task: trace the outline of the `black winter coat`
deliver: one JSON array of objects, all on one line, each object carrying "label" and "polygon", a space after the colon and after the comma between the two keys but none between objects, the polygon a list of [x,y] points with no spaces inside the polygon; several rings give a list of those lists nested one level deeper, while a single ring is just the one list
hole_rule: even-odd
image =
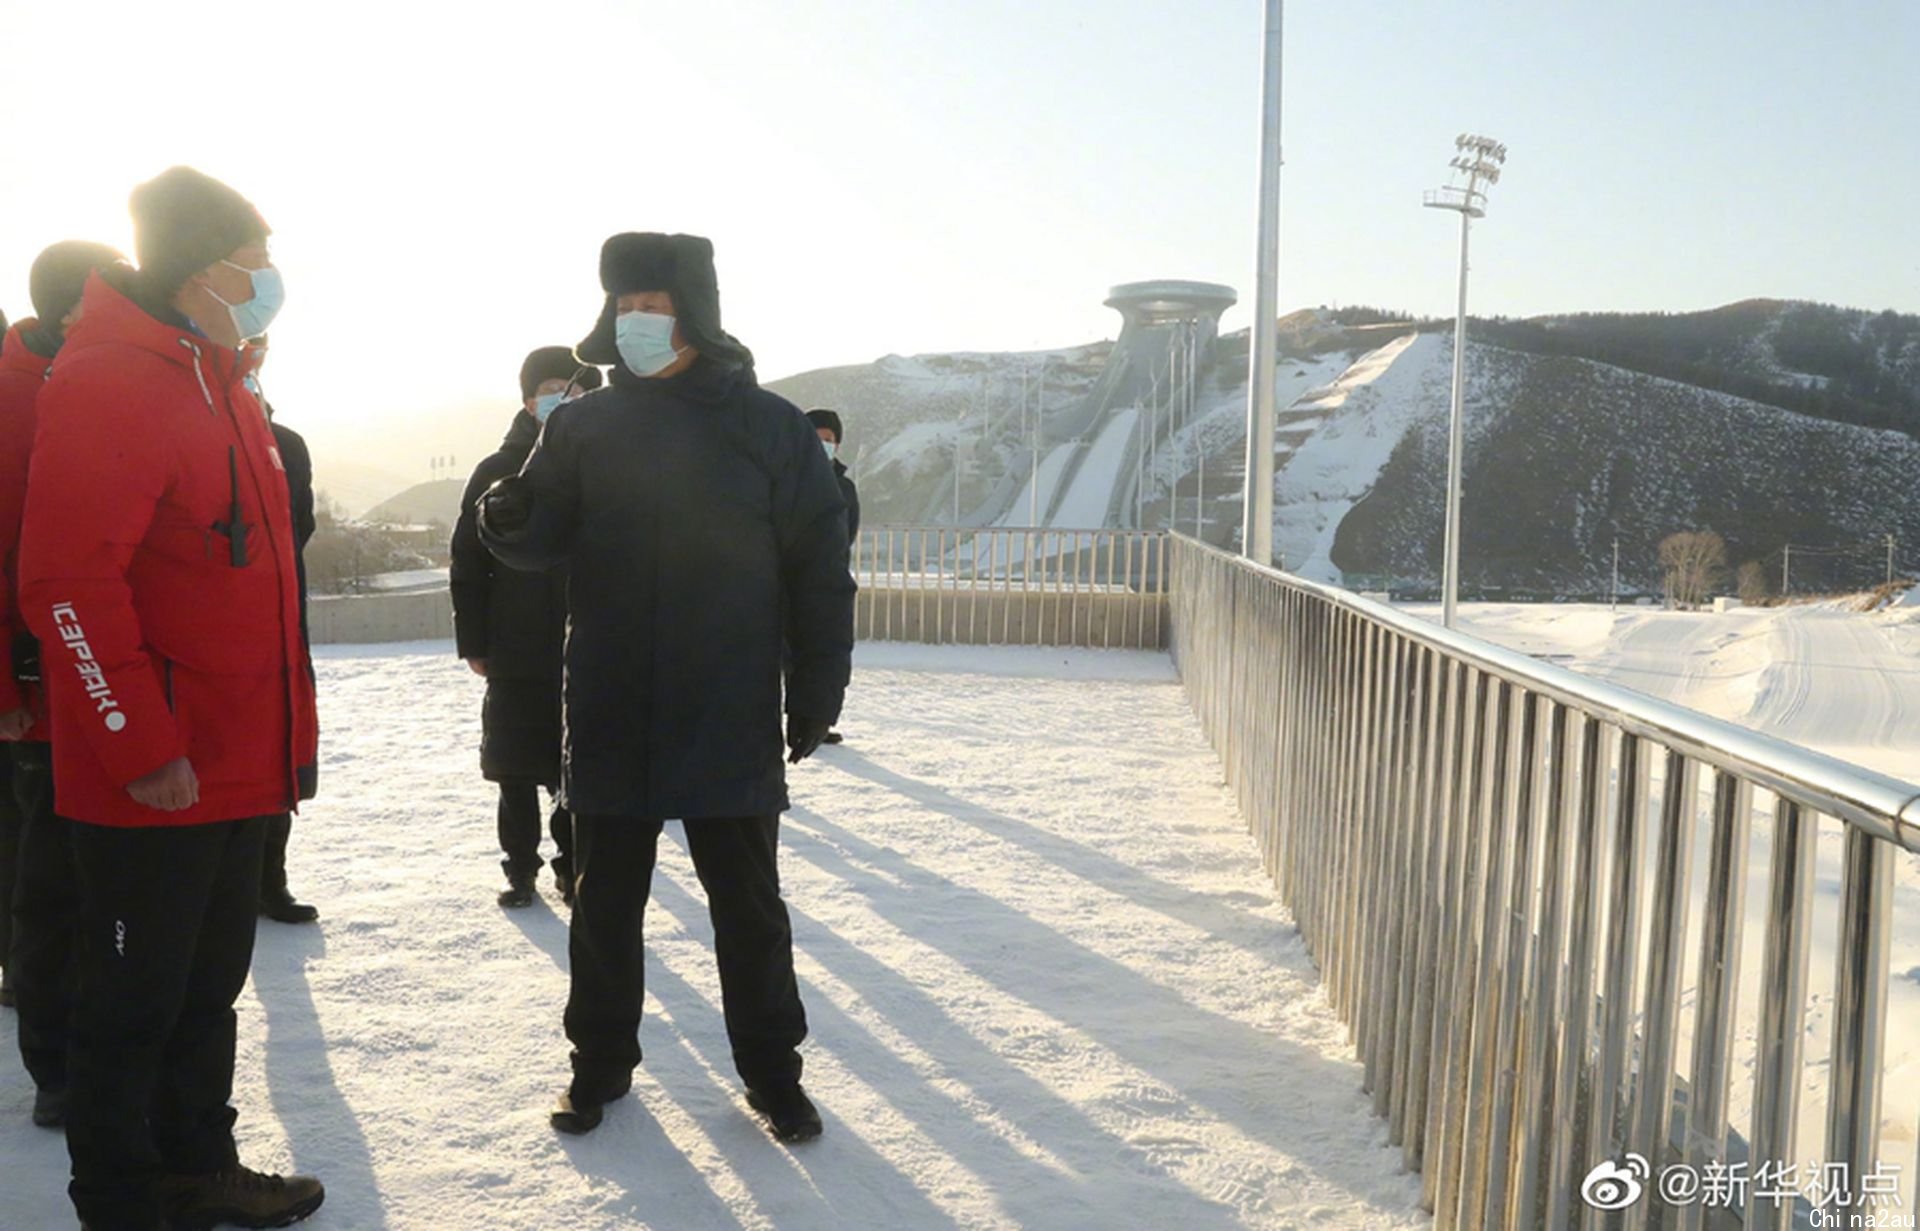
[{"label": "black winter coat", "polygon": [[848,512],[848,535],[850,544],[857,541],[860,523],[860,509],[856,485],[848,475],[848,469],[845,464],[835,459],[833,465],[836,478]]},{"label": "black winter coat", "polygon": [[531,780],[552,788],[560,784],[563,661],[567,616],[567,570],[563,565],[543,572],[523,572],[499,564],[480,541],[476,506],[480,496],[496,481],[519,473],[541,433],[539,422],[523,410],[517,413],[500,449],[477,466],[466,488],[451,544],[450,581],[458,653],[461,658],[487,660],[487,689],[483,712],[481,759],[483,775],[491,781]]},{"label": "black winter coat", "polygon": [[781,712],[783,638],[791,647],[785,711],[828,723],[838,718],[850,673],[855,585],[849,572],[845,505],[814,429],[791,403],[758,387],[749,368],[727,369],[704,359],[667,380],[641,380],[616,367],[613,385],[558,408],[515,487],[532,505],[527,524],[503,533],[482,510],[481,537],[502,561],[521,569],[571,562],[571,630],[566,653],[566,737],[562,797],[577,814],[663,820],[770,815],[788,808]]},{"label": "black winter coat", "polygon": [[311,455],[304,438],[291,429],[272,421],[273,409],[267,405],[270,427],[280,454],[290,493],[296,569],[300,598],[300,615],[303,641],[311,644],[308,626],[308,584],[304,553],[317,528]]}]

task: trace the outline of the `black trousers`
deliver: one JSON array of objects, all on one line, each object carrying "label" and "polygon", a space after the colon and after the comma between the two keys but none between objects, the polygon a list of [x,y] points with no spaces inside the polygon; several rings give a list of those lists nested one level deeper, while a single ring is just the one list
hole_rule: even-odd
[{"label": "black trousers", "polygon": [[[708,898],[727,1029],[736,1069],[749,1087],[768,1088],[800,1080],[802,1061],[797,1049],[808,1030],[794,972],[790,918],[780,895],[777,865],[778,815],[762,817],[688,820],[684,826],[695,869]],[[577,817],[579,876],[570,936],[571,987],[565,1017],[578,1093],[624,1089],[642,1055],[637,1036],[644,996],[643,924],[663,821],[628,818]]]},{"label": "black trousers", "polygon": [[288,888],[286,859],[293,821],[290,812],[265,818],[262,873],[260,890],[263,897],[286,895]]},{"label": "black trousers", "polygon": [[23,1063],[38,1088],[56,1090],[67,1086],[67,1053],[75,980],[73,941],[78,901],[70,822],[54,814],[50,747],[43,743],[21,743],[14,748],[13,788],[21,819],[17,881],[14,889],[12,970],[17,1000],[19,1044]]},{"label": "black trousers", "polygon": [[[538,783],[531,780],[510,780],[499,782],[498,837],[510,874],[534,875],[543,864],[539,851],[541,839],[542,817]],[[571,813],[556,802],[550,820],[551,833],[558,852],[553,862],[556,874],[570,874],[574,867],[574,819]]]},{"label": "black trousers", "polygon": [[76,959],[79,973],[70,1056],[67,1138],[72,1167],[70,1193],[81,1220],[97,1228],[146,1227],[159,1222],[155,1182],[162,1174],[202,1174],[224,1169],[237,1161],[231,1100],[236,1035],[235,1004],[252,962],[266,817],[209,824],[125,829],[76,823],[70,827],[79,887]]}]

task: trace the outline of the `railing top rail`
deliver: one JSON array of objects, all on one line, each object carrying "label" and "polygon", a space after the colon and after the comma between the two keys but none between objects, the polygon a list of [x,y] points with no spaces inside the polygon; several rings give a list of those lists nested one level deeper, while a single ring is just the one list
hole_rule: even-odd
[{"label": "railing top rail", "polygon": [[1604,682],[1446,628],[1353,593],[1292,575],[1176,533],[1180,544],[1310,594],[1387,627],[1398,634],[1535,693],[1673,749],[1694,760],[1719,769],[1830,815],[1909,851],[1920,853],[1920,787],[1812,750],[1615,684]]},{"label": "railing top rail", "polygon": [[862,526],[861,533],[898,532],[944,532],[950,534],[983,534],[994,533],[1017,534],[1044,534],[1102,536],[1170,537],[1172,532],[1165,529],[1113,527],[997,526],[974,527],[935,523],[875,523]]}]

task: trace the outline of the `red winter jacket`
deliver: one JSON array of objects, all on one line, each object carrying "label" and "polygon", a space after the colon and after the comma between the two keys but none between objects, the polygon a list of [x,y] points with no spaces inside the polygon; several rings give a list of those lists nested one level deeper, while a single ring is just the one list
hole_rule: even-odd
[{"label": "red winter jacket", "polygon": [[[13,646],[27,631],[18,611],[17,558],[29,465],[35,433],[35,405],[53,361],[34,352],[25,342],[25,334],[38,328],[37,322],[29,318],[14,325],[0,342],[0,714],[31,707],[44,719],[44,704],[36,689],[16,681],[13,665]],[[47,736],[44,720],[25,736],[28,740],[45,741]]]},{"label": "red winter jacket", "polygon": [[[82,318],[70,331],[41,397],[20,556],[20,593],[28,624],[40,639],[53,723],[56,806],[65,817],[115,827],[206,823],[285,812],[312,793],[318,726],[308,656],[302,639],[290,504],[283,468],[262,408],[243,383],[252,362],[185,327],[168,324],[134,303],[120,287],[133,285],[124,271],[92,276],[84,292]],[[160,812],[134,802],[125,786],[185,755],[199,779],[200,802],[183,812]]]}]

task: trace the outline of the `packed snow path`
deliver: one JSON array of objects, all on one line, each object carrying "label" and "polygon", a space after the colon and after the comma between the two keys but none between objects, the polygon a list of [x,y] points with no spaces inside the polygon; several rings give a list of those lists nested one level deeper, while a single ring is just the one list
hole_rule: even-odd
[{"label": "packed snow path", "polygon": [[[1278,905],[1165,657],[1143,654],[862,646],[842,746],[795,771],[795,808],[783,830],[783,870],[811,1027],[806,1078],[827,1119],[824,1138],[792,1151],[774,1144],[748,1115],[728,1059],[704,906],[675,825],[668,827],[651,915],[646,1059],[632,1094],[586,1139],[555,1137],[545,1113],[565,1081],[566,925],[547,879],[534,909],[501,911],[491,794],[475,767],[480,685],[443,645],[329,651],[319,664],[326,739],[321,801],[294,831],[292,885],[324,912],[316,929],[262,924],[252,985],[241,999],[237,1093],[243,1154],[254,1166],[315,1171],[330,1188],[315,1231],[776,1228],[780,1231],[925,1228],[1164,1229],[1418,1227],[1417,1189],[1359,1091],[1360,1077],[1288,916]],[[28,1126],[29,1085],[9,1044],[0,1063],[0,1228],[70,1227],[63,1141]]]}]

